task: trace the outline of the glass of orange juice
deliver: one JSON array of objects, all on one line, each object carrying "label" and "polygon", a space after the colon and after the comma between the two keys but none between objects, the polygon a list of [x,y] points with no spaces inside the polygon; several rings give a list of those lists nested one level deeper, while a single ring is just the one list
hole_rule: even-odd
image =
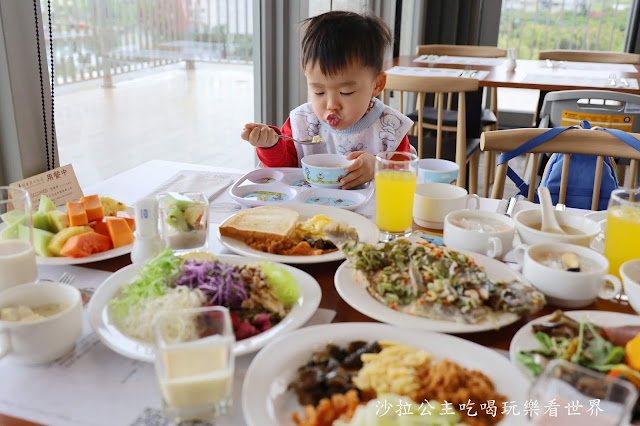
[{"label": "glass of orange juice", "polygon": [[162,312],[156,315],[153,320],[155,360],[156,374],[162,395],[164,413],[167,418],[176,423],[191,420],[204,420],[228,413],[230,409],[233,385],[234,363],[233,347],[235,339],[229,312],[224,306],[208,306],[200,308],[184,309]]},{"label": "glass of orange juice", "polygon": [[640,188],[635,189],[619,189],[612,191],[607,211],[607,221],[605,235],[605,255],[609,261],[610,265],[610,274],[620,277],[619,272],[620,266],[625,262],[632,259],[640,258]]},{"label": "glass of orange juice", "polygon": [[418,159],[416,155],[406,152],[385,151],[377,154],[375,170],[376,200],[376,224],[381,232],[381,241],[390,241],[403,236],[407,236],[411,233],[413,220],[412,216],[414,196],[417,181]]}]

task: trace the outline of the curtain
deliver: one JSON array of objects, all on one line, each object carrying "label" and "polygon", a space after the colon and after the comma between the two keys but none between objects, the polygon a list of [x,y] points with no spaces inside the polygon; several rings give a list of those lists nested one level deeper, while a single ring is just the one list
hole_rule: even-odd
[{"label": "curtain", "polygon": [[421,44],[446,44],[469,45],[497,45],[501,4],[502,0],[425,0],[426,16],[424,30]]},{"label": "curtain", "polygon": [[[48,170],[45,155],[45,145],[38,66],[33,1],[0,1],[0,185],[5,185]],[[42,18],[38,1],[37,11],[38,15],[45,103],[47,117],[51,116],[51,105],[49,79]],[[49,137],[53,130],[49,128]]]}]

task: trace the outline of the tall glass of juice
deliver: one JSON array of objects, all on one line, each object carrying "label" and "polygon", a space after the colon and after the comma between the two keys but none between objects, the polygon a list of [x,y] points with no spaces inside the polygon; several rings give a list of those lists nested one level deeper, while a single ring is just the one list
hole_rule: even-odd
[{"label": "tall glass of juice", "polygon": [[406,152],[387,151],[376,155],[375,175],[376,195],[376,224],[381,232],[381,241],[390,241],[410,234],[412,229],[412,216],[414,196],[417,182],[418,159],[416,155]]},{"label": "tall glass of juice", "polygon": [[614,275],[619,277],[619,269],[622,264],[628,260],[640,258],[640,188],[635,189],[619,189],[612,191],[607,212],[607,222],[605,236],[605,255],[609,261],[610,265],[610,274]]},{"label": "tall glass of juice", "polygon": [[229,412],[232,402],[234,363],[233,348],[235,339],[229,313],[226,308],[218,306],[209,306],[201,308],[184,309],[159,313],[155,316],[153,321],[156,376],[161,390],[165,417],[175,423],[194,420],[206,420]]},{"label": "tall glass of juice", "polygon": [[[16,285],[36,282],[38,277],[34,244],[34,235],[30,196],[24,188],[0,186],[0,291]],[[43,235],[38,236],[44,238],[44,234],[51,234],[45,231],[40,231]]]}]

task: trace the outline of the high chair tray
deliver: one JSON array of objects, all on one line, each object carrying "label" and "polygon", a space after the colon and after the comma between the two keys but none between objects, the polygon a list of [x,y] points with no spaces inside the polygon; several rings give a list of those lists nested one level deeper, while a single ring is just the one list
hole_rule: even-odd
[{"label": "high chair tray", "polygon": [[355,210],[369,201],[375,190],[370,182],[355,189],[348,190],[320,188],[311,187],[305,179],[301,168],[265,168],[251,171],[240,178],[229,190],[231,197],[237,202],[248,207],[294,203],[325,205],[350,210]]}]

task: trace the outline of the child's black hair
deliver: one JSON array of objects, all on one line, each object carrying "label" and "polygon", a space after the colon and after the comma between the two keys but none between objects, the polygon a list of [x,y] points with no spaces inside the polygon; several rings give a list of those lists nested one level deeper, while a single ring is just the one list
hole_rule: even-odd
[{"label": "child's black hair", "polygon": [[376,74],[382,70],[385,51],[392,43],[393,39],[390,29],[382,19],[372,15],[361,15],[356,13],[343,11],[333,11],[306,19],[302,23],[305,28],[301,46],[301,57],[303,69],[318,64],[322,73],[328,76],[335,75],[348,66],[358,64],[372,69]]}]

